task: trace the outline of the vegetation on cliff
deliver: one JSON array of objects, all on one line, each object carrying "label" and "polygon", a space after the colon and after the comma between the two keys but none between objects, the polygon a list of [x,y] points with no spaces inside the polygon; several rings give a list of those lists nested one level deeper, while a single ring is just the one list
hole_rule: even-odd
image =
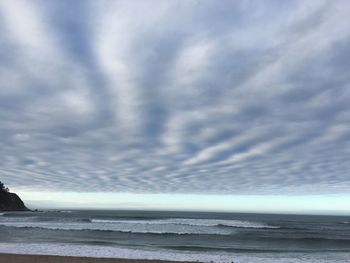
[{"label": "vegetation on cliff", "polygon": [[10,192],[9,188],[5,187],[5,186],[0,180],[0,211],[28,211],[29,209],[25,206],[23,202],[17,194],[13,193]]}]

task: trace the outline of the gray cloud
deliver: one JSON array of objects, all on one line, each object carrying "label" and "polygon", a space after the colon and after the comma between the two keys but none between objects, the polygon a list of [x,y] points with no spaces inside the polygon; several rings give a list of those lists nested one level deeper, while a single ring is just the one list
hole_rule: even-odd
[{"label": "gray cloud", "polygon": [[0,2],[0,154],[0,179],[16,189],[34,190],[150,192],[217,193],[340,193],[348,191],[350,186],[350,106],[350,82],[349,69],[350,23],[347,12],[350,6],[346,1],[287,1],[237,1],[143,1],[137,4],[126,1],[31,1],[20,0]]}]

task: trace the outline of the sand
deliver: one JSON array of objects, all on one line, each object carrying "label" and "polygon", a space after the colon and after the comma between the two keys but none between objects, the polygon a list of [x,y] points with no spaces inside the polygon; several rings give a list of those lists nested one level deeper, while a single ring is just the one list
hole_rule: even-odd
[{"label": "sand", "polygon": [[[62,263],[60,262],[69,263],[176,263],[170,261],[148,260],[139,260],[117,259],[105,259],[93,258],[75,257],[53,256],[26,255],[4,254],[0,254],[0,263]],[[178,263],[180,262],[175,262]]]}]

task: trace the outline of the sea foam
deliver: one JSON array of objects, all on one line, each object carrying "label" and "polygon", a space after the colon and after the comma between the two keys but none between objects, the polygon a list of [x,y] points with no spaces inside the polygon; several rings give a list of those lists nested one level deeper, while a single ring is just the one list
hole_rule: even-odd
[{"label": "sea foam", "polygon": [[224,226],[226,227],[249,228],[279,228],[279,226],[273,226],[267,225],[263,223],[246,221],[234,220],[207,219],[198,219],[176,218],[171,219],[151,220],[116,220],[94,219],[90,220],[94,223],[106,223],[111,224],[115,223],[126,224],[134,224],[157,225],[170,225],[168,224],[177,225],[200,226],[216,227],[220,227]]},{"label": "sea foam", "polygon": [[15,221],[0,221],[0,225],[9,227],[26,228],[34,228],[54,230],[80,230],[103,231],[109,231],[127,233],[154,234],[169,234],[186,235],[195,234],[218,235],[231,235],[233,231],[229,228],[267,228],[272,229],[279,228],[279,226],[270,226],[266,224],[257,222],[233,220],[205,219],[170,218],[172,219],[144,220],[123,220],[101,219],[75,219],[68,222],[60,220],[46,222],[44,221]]},{"label": "sea foam", "polygon": [[287,254],[273,255],[265,254],[244,256],[236,254],[194,253],[174,252],[164,251],[156,251],[99,246],[83,245],[59,244],[22,244],[0,243],[0,253],[20,254],[41,255],[70,256],[84,257],[101,258],[139,259],[178,261],[197,262],[195,261],[204,262],[227,263],[235,262],[233,263],[348,263],[349,253],[335,254]]}]

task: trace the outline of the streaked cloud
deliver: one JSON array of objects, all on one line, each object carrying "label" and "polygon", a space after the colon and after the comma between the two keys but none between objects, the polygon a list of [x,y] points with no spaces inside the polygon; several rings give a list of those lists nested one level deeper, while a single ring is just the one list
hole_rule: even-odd
[{"label": "streaked cloud", "polygon": [[348,16],[350,5],[347,1],[226,1],[144,1],[140,2],[120,1],[37,1],[18,0],[0,2],[0,141],[0,178],[10,186],[23,191],[50,191],[159,193],[274,194],[345,193],[350,188],[350,75],[350,22]]}]

